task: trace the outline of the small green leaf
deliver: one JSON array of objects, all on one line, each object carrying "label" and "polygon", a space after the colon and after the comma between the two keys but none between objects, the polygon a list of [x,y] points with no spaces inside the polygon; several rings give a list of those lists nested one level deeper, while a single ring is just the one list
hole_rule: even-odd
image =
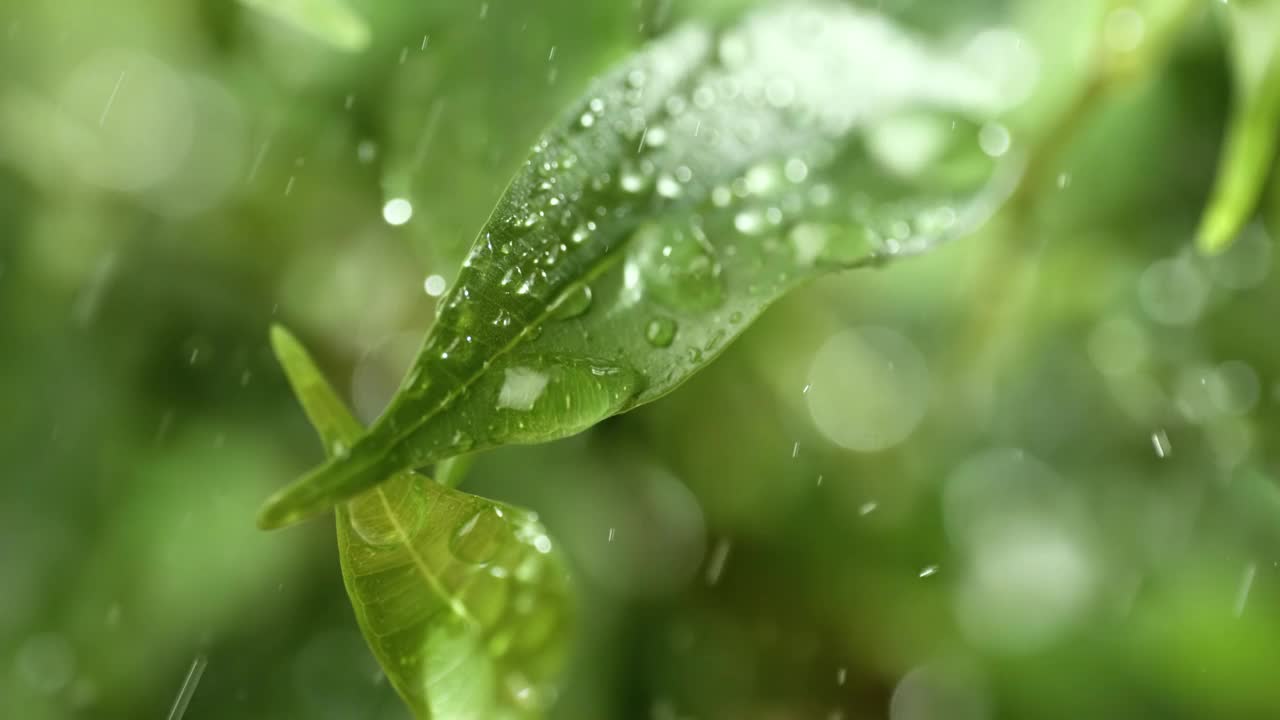
[{"label": "small green leaf", "polygon": [[246,6],[292,26],[343,51],[358,52],[368,47],[371,37],[367,23],[347,6],[343,0],[239,0]]},{"label": "small green leaf", "polygon": [[[344,580],[362,632],[390,681],[418,718],[494,718],[537,717],[556,697],[559,674],[569,646],[571,611],[570,589],[562,558],[532,513],[453,490],[413,472],[399,472],[384,483],[337,507],[337,533]],[[281,327],[271,329],[272,345],[305,410],[331,454],[339,454],[364,431],[331,389],[299,343]]]},{"label": "small green leaf", "polygon": [[1197,234],[1197,244],[1204,253],[1216,253],[1227,249],[1254,211],[1264,184],[1276,158],[1276,144],[1280,126],[1280,0],[1235,0],[1224,7],[1228,19],[1235,98],[1213,191]]},{"label": "small green leaf", "polygon": [[342,454],[268,500],[259,520],[267,528],[294,523],[407,468],[422,467],[472,450],[561,438],[664,395],[712,360],[778,297],[820,274],[919,252],[969,229],[985,218],[1007,193],[1016,165],[1007,129],[985,120],[1004,108],[1005,100],[988,74],[934,51],[879,16],[842,5],[802,5],[757,11],[726,30],[688,26],[658,40],[593,86],[540,141],[485,226],[447,296],[419,357],[387,410],[367,435]]}]

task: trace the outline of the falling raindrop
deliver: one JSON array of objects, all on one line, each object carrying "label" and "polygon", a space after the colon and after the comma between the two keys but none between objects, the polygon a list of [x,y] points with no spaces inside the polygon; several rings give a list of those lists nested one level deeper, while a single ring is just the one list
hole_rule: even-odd
[{"label": "falling raindrop", "polygon": [[504,380],[497,402],[497,407],[501,409],[512,409],[522,411],[528,411],[532,409],[545,390],[550,379],[547,374],[530,367],[514,367],[505,369]]},{"label": "falling raindrop", "polygon": [[716,586],[722,575],[732,547],[731,541],[727,538],[720,538],[713,548],[707,564],[705,577],[708,585]]},{"label": "falling raindrop", "polygon": [[1257,570],[1257,563],[1251,562],[1245,567],[1237,594],[1234,609],[1234,615],[1238,618],[1243,615],[1256,574]]},{"label": "falling raindrop", "polygon": [[1153,447],[1157,456],[1162,459],[1169,457],[1171,454],[1171,446],[1166,431],[1162,429],[1152,434],[1151,439]]}]

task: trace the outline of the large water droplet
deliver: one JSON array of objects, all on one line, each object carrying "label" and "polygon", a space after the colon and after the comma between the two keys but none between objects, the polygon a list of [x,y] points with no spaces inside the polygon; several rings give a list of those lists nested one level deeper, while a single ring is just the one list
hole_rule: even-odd
[{"label": "large water droplet", "polygon": [[549,375],[531,367],[512,367],[504,370],[504,381],[499,393],[496,407],[526,411],[531,410],[546,388],[549,381]]},{"label": "large water droplet", "polygon": [[511,540],[507,522],[497,508],[486,508],[473,515],[457,527],[451,540],[450,549],[455,557],[466,563],[479,565],[487,563],[493,559],[504,544]]},{"label": "large water droplet", "polygon": [[700,311],[715,308],[723,302],[723,289],[720,264],[711,256],[709,245],[696,226],[678,226],[650,224],[638,230],[632,244],[643,285],[642,291],[667,306],[683,310]]},{"label": "large water droplet", "polygon": [[592,303],[592,292],[590,286],[582,285],[565,292],[556,302],[552,308],[551,317],[557,320],[566,320],[580,316],[587,312]]},{"label": "large water droplet", "polygon": [[668,318],[655,318],[647,324],[645,332],[645,337],[648,342],[655,347],[664,348],[669,347],[674,339],[677,327],[675,322]]}]

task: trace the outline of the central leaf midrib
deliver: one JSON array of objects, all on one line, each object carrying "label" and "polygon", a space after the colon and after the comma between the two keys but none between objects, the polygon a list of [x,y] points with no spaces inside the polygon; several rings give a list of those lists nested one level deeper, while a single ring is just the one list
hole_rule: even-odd
[{"label": "central leaf midrib", "polygon": [[[382,486],[374,488],[383,511],[395,530],[401,544],[424,580],[445,602],[448,607],[465,621],[479,628],[480,623],[467,612],[465,607],[456,595],[449,592],[431,570],[423,556],[417,551],[407,530],[400,522],[398,517],[393,510]],[[415,478],[409,477],[407,481],[412,482]],[[431,482],[426,477],[424,481]]]}]

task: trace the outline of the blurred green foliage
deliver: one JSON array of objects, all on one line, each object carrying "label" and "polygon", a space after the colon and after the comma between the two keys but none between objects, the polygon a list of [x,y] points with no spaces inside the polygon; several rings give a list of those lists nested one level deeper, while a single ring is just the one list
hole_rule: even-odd
[{"label": "blurred green foliage", "polygon": [[[1027,102],[1007,120],[1012,146],[1032,156],[1028,179],[1008,210],[979,234],[883,272],[829,277],[784,300],[712,367],[671,396],[567,441],[481,455],[466,489],[536,510],[575,564],[586,627],[558,718],[1255,718],[1280,710],[1273,670],[1280,658],[1277,456],[1268,441],[1280,428],[1280,339],[1271,331],[1280,294],[1272,235],[1280,221],[1280,193],[1266,188],[1256,217],[1223,255],[1201,259],[1191,247],[1214,177],[1233,97],[1221,18],[1199,3],[1072,3],[890,0],[875,5],[943,44],[993,37],[1034,80]],[[404,718],[353,623],[327,522],[268,536],[252,528],[256,502],[322,455],[266,345],[271,321],[296,327],[367,423],[383,408],[435,312],[422,278],[449,277],[539,131],[597,74],[655,33],[685,18],[730,14],[745,1],[346,3],[368,25],[369,47],[354,53],[229,0],[163,4],[122,0],[103,13],[64,3],[6,3],[0,16],[0,388],[5,422],[0,432],[0,716],[29,719],[166,717],[196,661],[188,718]],[[865,408],[920,408],[908,436],[876,453],[846,450],[849,434],[880,421]],[[925,367],[926,387],[850,382],[847,377],[891,377],[901,356]],[[392,227],[381,216],[388,197],[411,199],[412,219]]]}]

